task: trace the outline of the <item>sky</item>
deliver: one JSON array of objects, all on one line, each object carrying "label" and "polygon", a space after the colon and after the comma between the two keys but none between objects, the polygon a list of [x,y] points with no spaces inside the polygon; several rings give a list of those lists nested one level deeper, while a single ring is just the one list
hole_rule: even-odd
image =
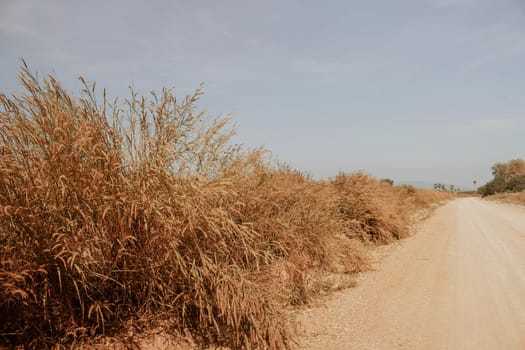
[{"label": "sky", "polygon": [[0,92],[17,95],[22,91],[17,79],[21,56],[40,77],[53,73],[72,93],[79,90],[78,76],[82,76],[108,90],[110,96],[128,97],[130,84],[141,93],[172,86],[179,96],[191,93],[203,82],[205,94],[199,102],[198,109],[206,110],[209,116],[232,115],[237,125],[236,141],[251,147],[263,146],[273,152],[274,157],[318,178],[332,177],[340,171],[350,172],[362,170],[381,178],[388,177],[397,181],[419,181],[448,183],[466,189],[491,179],[490,166],[496,162],[525,157],[525,0],[387,0],[187,1],[113,1],[0,0]]}]

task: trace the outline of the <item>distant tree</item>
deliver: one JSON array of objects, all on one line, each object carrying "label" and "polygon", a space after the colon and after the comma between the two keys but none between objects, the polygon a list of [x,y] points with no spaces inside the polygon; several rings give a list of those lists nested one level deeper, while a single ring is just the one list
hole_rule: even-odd
[{"label": "distant tree", "polygon": [[503,177],[495,177],[494,179],[488,182],[483,186],[482,186],[478,189],[478,193],[479,193],[483,196],[493,195],[493,194],[505,192],[507,187],[507,183],[505,181]]},{"label": "distant tree", "polygon": [[518,175],[520,176],[515,176],[510,179],[511,180],[507,182],[506,186],[506,190],[512,192],[520,192],[525,191],[525,175]]},{"label": "distant tree", "polygon": [[493,177],[495,178],[498,177],[503,177],[503,179],[506,175],[507,167],[507,163],[503,162],[497,162],[499,163],[495,163],[491,168]]},{"label": "distant tree", "polygon": [[446,186],[443,184],[439,183],[435,183],[433,186],[434,189],[440,191],[446,191]]},{"label": "distant tree", "polygon": [[477,190],[483,196],[485,196],[508,191],[509,192],[519,192],[525,190],[525,160],[517,158],[518,159],[513,159],[507,162],[500,162],[496,163],[491,167],[493,179],[488,182]]},{"label": "distant tree", "polygon": [[505,179],[506,181],[510,181],[513,178],[517,176],[525,175],[525,161],[521,159],[514,159],[509,161],[506,168]]},{"label": "distant tree", "polygon": [[507,162],[499,162],[494,164],[491,168],[494,178],[501,177],[506,181],[508,181],[512,178],[516,176],[525,175],[525,160],[517,158],[518,159],[513,159]]},{"label": "distant tree", "polygon": [[483,197],[487,195],[486,185],[485,185],[478,187],[477,192]]}]

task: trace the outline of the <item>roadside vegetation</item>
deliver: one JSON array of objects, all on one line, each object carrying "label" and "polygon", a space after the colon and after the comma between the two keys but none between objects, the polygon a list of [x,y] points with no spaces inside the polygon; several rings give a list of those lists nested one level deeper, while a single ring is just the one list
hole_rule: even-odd
[{"label": "roadside vegetation", "polygon": [[329,180],[316,180],[296,169],[269,161],[265,150],[244,148],[229,142],[234,131],[226,118],[210,119],[195,109],[202,91],[178,100],[169,88],[145,97],[133,93],[124,103],[116,105],[95,99],[94,85],[85,84],[79,98],[69,95],[52,76],[39,82],[24,65],[19,76],[26,92],[21,96],[0,96],[0,347],[42,348],[62,345],[69,346],[102,336],[113,336],[130,329],[152,329],[160,327],[167,333],[190,335],[200,345],[215,344],[238,348],[288,349],[293,338],[283,306],[306,304],[319,290],[316,276],[328,273],[350,274],[368,269],[367,246],[387,243],[408,236],[415,212],[451,197],[449,193],[394,186],[391,181],[380,181],[364,173],[340,174]]},{"label": "roadside vegetation", "polygon": [[495,164],[491,167],[493,178],[483,186],[479,187],[478,191],[483,197],[503,193],[519,193],[525,191],[525,160],[517,158],[519,159],[514,159],[507,162],[500,162]]},{"label": "roadside vegetation", "polygon": [[492,195],[485,198],[487,199],[505,203],[521,205],[525,205],[525,192],[522,192],[518,193],[503,193]]}]

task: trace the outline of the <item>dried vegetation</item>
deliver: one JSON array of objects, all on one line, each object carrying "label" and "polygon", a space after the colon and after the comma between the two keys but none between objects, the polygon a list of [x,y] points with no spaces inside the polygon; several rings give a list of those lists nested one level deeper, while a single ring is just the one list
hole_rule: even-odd
[{"label": "dried vegetation", "polygon": [[525,192],[520,192],[518,193],[505,193],[497,194],[485,197],[485,199],[490,200],[506,203],[519,205],[524,206],[525,206]]},{"label": "dried vegetation", "polygon": [[24,65],[19,76],[26,93],[19,97],[0,96],[0,345],[39,348],[63,345],[70,346],[98,336],[118,333],[124,325],[156,327],[161,323],[167,332],[191,334],[198,343],[225,345],[235,348],[284,349],[290,347],[291,335],[282,305],[305,303],[320,286],[313,280],[318,272],[351,273],[364,270],[368,265],[364,243],[385,243],[407,236],[412,211],[441,199],[433,192],[396,187],[363,174],[341,174],[328,181],[317,181],[289,167],[270,164],[262,150],[246,150],[230,143],[232,132],[228,119],[210,120],[193,109],[202,91],[179,101],[169,89],[145,98],[134,94],[122,105],[95,102],[94,87],[86,84],[79,98],[72,98],[52,76],[39,83]]}]

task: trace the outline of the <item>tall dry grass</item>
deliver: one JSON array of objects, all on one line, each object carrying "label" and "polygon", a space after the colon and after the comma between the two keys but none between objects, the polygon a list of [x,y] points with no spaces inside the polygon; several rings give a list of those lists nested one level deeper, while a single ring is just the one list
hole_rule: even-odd
[{"label": "tall dry grass", "polygon": [[178,102],[169,89],[148,99],[134,95],[126,102],[127,108],[109,111],[107,103],[98,106],[88,85],[80,99],[72,99],[53,78],[46,79],[42,86],[25,67],[19,77],[28,93],[20,98],[1,96],[0,230],[2,264],[0,274],[0,335],[3,343],[29,342],[26,346],[35,346],[43,342],[67,342],[83,336],[103,333],[130,318],[143,320],[170,319],[175,329],[186,329],[205,336],[204,341],[229,343],[235,346],[265,344],[273,348],[285,347],[288,341],[282,317],[272,302],[250,276],[270,255],[257,249],[259,235],[250,226],[238,222],[233,218],[239,206],[224,174],[227,168],[230,172],[241,156],[238,149],[227,144],[231,132],[225,130],[227,120],[206,122],[202,114],[195,114],[193,107],[201,92]]},{"label": "tall dry grass", "polygon": [[280,295],[294,304],[301,304],[308,301],[309,290],[313,282],[311,272],[318,271],[350,273],[365,270],[368,266],[368,262],[360,243],[349,235],[345,235],[347,225],[339,210],[339,196],[330,182],[316,181],[298,171],[285,167],[278,169],[264,167],[235,183],[235,187],[243,204],[239,220],[249,223],[259,235],[259,248],[277,258],[276,263],[270,264],[267,268],[270,272],[271,279],[265,282],[275,289],[276,279],[281,288]]},{"label": "tall dry grass", "polygon": [[367,268],[367,259],[361,241],[384,243],[406,236],[412,207],[409,203],[415,195],[363,174],[341,174],[329,181],[318,181],[287,167],[270,165],[261,150],[246,151],[230,142],[232,132],[227,119],[210,120],[194,109],[202,91],[179,101],[169,89],[145,98],[134,94],[122,105],[111,106],[105,99],[97,105],[93,86],[85,84],[80,98],[72,98],[52,76],[39,83],[24,65],[19,76],[26,92],[20,97],[0,96],[0,345],[33,348],[75,343],[101,334],[113,334],[126,325],[153,327],[162,323],[166,331],[191,334],[198,343],[226,345],[232,348],[288,349],[291,341],[286,315],[282,311],[283,303],[301,304],[307,301],[312,291],[312,271],[352,273]]},{"label": "tall dry grass", "polygon": [[351,226],[350,233],[359,235],[362,240],[371,240],[377,243],[383,244],[388,243],[396,239],[404,238],[408,235],[409,215],[403,198],[400,194],[392,185],[387,182],[379,181],[363,173],[356,173],[351,175],[344,174],[340,174],[335,177],[332,182],[338,193],[340,198],[339,203],[340,210],[346,220]]},{"label": "tall dry grass", "polygon": [[461,194],[444,191],[439,191],[428,189],[415,189],[410,186],[400,186],[401,196],[404,197],[404,201],[408,206],[411,212],[418,209],[430,209],[436,205],[443,202],[456,198],[461,195]]}]

